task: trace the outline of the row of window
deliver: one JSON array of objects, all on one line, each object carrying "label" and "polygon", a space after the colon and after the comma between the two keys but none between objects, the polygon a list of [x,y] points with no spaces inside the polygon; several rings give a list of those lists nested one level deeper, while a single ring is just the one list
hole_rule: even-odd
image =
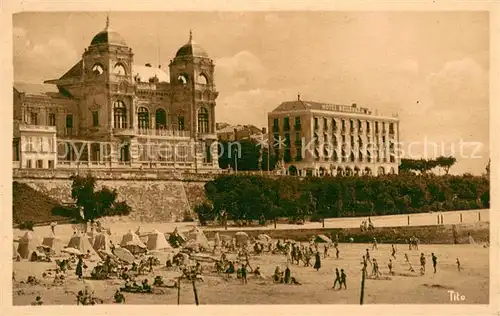
[{"label": "row of window", "polygon": [[[366,127],[366,131],[370,134],[372,124],[374,124],[375,132],[378,133],[380,129],[379,128],[379,121],[372,122],[366,121],[364,125],[361,120],[354,121],[356,120],[349,119],[349,124],[352,132],[356,127],[359,131],[363,131],[363,125],[367,126]],[[290,130],[290,117],[283,117],[283,127],[284,131]],[[301,121],[300,117],[295,117],[295,121],[294,130],[301,130]],[[276,117],[273,121],[273,131],[279,131],[279,119]],[[314,119],[314,129],[318,131],[319,127],[320,118],[316,117]],[[329,129],[328,118],[323,118],[323,129],[325,130]],[[347,120],[341,118],[341,125],[342,131],[347,131],[346,124]],[[338,128],[337,124],[337,120],[333,118],[331,125],[333,130],[336,131]],[[394,134],[395,128],[394,123],[390,123],[388,128],[390,134]],[[386,131],[382,122],[380,124],[384,133]]]},{"label": "row of window", "polygon": [[32,137],[30,136],[26,138],[25,152],[55,152],[55,147],[54,145],[55,143],[53,138],[39,137]]},{"label": "row of window", "polygon": [[48,160],[47,167],[44,166],[44,160],[38,159],[40,160],[26,160],[26,168],[30,169],[34,168],[41,169],[46,168],[53,169],[55,165],[54,164],[54,160]]},{"label": "row of window", "polygon": [[[285,133],[283,139],[281,139],[282,146],[286,147],[290,147],[291,143],[290,133]],[[296,131],[295,138],[295,145],[298,146],[302,145],[302,138],[300,133]],[[274,145],[277,146],[280,144],[280,135],[276,133],[274,135]],[[375,138],[375,144],[380,144],[378,143],[387,144],[386,139],[387,140],[385,136],[383,136],[381,142],[379,138]],[[335,135],[332,138],[333,142],[333,146],[338,146],[339,141]],[[361,136],[358,136],[357,142],[359,146],[363,146],[364,142]],[[319,146],[320,142],[319,136],[314,136],[315,146]],[[356,144],[354,136],[350,136],[350,142],[352,148]],[[328,144],[329,142],[328,135],[324,135],[323,139],[324,143]],[[390,138],[389,143],[391,148],[394,148],[394,139]],[[343,144],[346,144],[346,136],[342,134],[341,138]]]},{"label": "row of window", "polygon": [[[395,163],[396,159],[394,155],[391,155],[388,157],[384,155],[371,155],[369,151],[365,157],[362,152],[359,152],[357,157],[354,153],[347,155],[343,152],[341,160],[336,151],[333,151],[333,155],[329,152],[325,152],[323,156],[320,155],[319,151],[315,151],[315,160],[318,161],[322,160],[325,161],[332,160],[330,161],[347,162],[367,162],[372,163],[376,162]],[[292,158],[291,149],[287,148],[283,151],[283,160],[287,163],[292,162]],[[303,160],[302,152],[301,148],[296,148],[295,153],[294,161],[298,162]],[[279,150],[275,150],[275,155],[279,156],[280,152]]]},{"label": "row of window", "polygon": [[[28,117],[25,117],[24,121],[31,125],[38,125],[42,122],[39,121],[39,113],[35,112],[30,112]],[[48,113],[47,120],[47,125],[50,126],[55,126],[57,125],[56,114],[54,113]],[[72,128],[73,126],[73,115],[69,113],[66,117],[66,127],[68,128]]]}]

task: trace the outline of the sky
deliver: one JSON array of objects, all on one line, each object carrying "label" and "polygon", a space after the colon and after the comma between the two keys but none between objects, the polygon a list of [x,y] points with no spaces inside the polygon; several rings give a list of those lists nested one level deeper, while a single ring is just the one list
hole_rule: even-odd
[{"label": "sky", "polygon": [[[165,70],[177,50],[188,41],[190,28],[196,41],[215,62],[215,81],[219,94],[216,109],[216,121],[234,124],[253,124],[260,127],[266,126],[267,114],[284,101],[295,100],[300,92],[302,100],[344,104],[356,103],[388,115],[398,112],[403,156],[410,158],[430,158],[441,155],[454,155],[458,160],[451,173],[483,173],[489,158],[489,17],[487,12],[331,12],[274,12],[203,12],[109,13],[111,28],[120,33],[135,54],[133,63],[159,65]],[[13,17],[14,63],[14,80],[37,83],[59,77],[77,62],[95,34],[105,28],[106,12],[79,13],[20,13]]]}]

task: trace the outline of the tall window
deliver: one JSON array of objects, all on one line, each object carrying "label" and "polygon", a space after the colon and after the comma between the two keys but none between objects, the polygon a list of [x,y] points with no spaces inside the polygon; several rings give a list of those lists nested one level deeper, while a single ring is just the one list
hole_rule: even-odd
[{"label": "tall window", "polygon": [[289,120],[288,116],[287,118],[286,116],[284,119],[284,130],[287,131],[290,129]]},{"label": "tall window", "polygon": [[167,114],[165,110],[166,109],[160,108],[156,110],[155,117],[156,125],[156,129],[159,129],[166,128],[167,124]]},{"label": "tall window", "polygon": [[328,119],[327,118],[323,118],[323,128],[326,129],[328,128]]},{"label": "tall window", "polygon": [[93,126],[95,127],[99,126],[99,115],[98,111],[93,111],[92,114],[92,118]]},{"label": "tall window", "polygon": [[148,109],[144,107],[140,107],[138,110],[138,122],[139,128],[144,129],[149,129],[149,113]]},{"label": "tall window", "polygon": [[66,128],[72,128],[73,126],[73,115],[67,115],[66,118]]},{"label": "tall window", "polygon": [[184,118],[183,116],[179,116],[178,118],[178,122],[179,130],[182,130],[180,131],[184,130],[185,126]]},{"label": "tall window", "polygon": [[114,128],[127,128],[127,116],[125,104],[122,101],[118,100],[113,103],[114,124]]},{"label": "tall window", "polygon": [[201,133],[208,133],[209,131],[209,118],[208,111],[203,107],[199,109],[198,114],[198,132]]},{"label": "tall window", "polygon": [[30,115],[30,124],[34,125],[38,125],[38,113],[34,112],[31,112]]},{"label": "tall window", "polygon": [[56,126],[56,115],[53,113],[49,113],[48,118],[48,125],[51,126]]}]

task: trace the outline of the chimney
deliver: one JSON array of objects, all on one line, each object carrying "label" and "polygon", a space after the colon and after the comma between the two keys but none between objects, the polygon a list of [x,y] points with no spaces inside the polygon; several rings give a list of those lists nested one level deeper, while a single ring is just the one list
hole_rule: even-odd
[{"label": "chimney", "polygon": [[300,92],[297,97],[298,97],[298,101],[301,101],[300,96]]},{"label": "chimney", "polygon": [[237,128],[234,128],[234,140],[237,141],[238,140],[237,133]]},{"label": "chimney", "polygon": [[161,65],[158,65],[158,68],[161,69]]},{"label": "chimney", "polygon": [[266,134],[267,130],[264,126],[261,130],[262,134]]},{"label": "chimney", "polygon": [[357,104],[356,103],[352,103],[352,107],[356,108],[357,106]]},{"label": "chimney", "polygon": [[153,66],[149,63],[146,63],[145,66],[147,67],[151,67]]}]

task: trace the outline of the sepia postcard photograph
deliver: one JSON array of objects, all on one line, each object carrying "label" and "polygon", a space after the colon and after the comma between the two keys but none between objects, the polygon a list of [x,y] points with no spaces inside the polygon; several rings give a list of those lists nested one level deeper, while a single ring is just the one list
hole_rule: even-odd
[{"label": "sepia postcard photograph", "polygon": [[12,97],[5,96],[12,117],[2,117],[9,129],[3,133],[12,151],[4,186],[9,187],[12,236],[5,240],[5,250],[12,246],[12,301],[14,307],[64,306],[183,305],[379,305],[422,304],[487,306],[496,302],[498,276],[490,264],[495,237],[490,192],[494,139],[490,139],[490,72],[492,14],[488,11],[407,11],[403,10],[325,11],[122,11],[112,10],[86,11],[82,4],[79,11],[15,11],[12,16],[12,78],[3,77]]}]

